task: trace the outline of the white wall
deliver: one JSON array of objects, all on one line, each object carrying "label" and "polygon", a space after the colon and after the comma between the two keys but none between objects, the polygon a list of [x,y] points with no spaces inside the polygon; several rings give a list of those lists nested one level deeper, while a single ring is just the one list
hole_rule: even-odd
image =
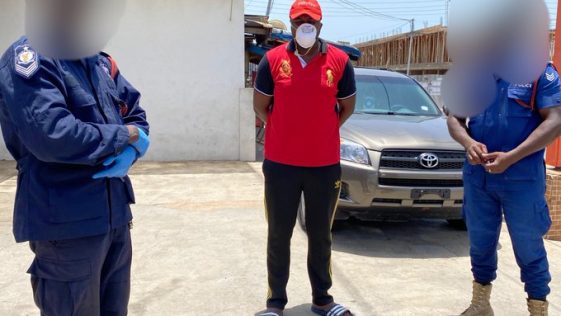
[{"label": "white wall", "polygon": [[[24,5],[25,1],[21,0],[0,0],[0,54],[1,56],[8,47],[23,34],[24,26]],[[0,160],[12,159],[9,153],[6,149],[2,138],[0,136]]]},{"label": "white wall", "polygon": [[[151,160],[254,160],[254,133],[249,134],[247,130],[255,125],[250,100],[244,96],[244,75],[243,0],[129,0],[127,11],[118,32],[106,49],[117,61],[123,74],[143,93],[142,105],[147,111],[152,128],[151,133],[153,144],[147,158]],[[18,36],[10,36],[9,41],[4,38],[3,25],[21,25],[22,0],[0,0],[0,35],[0,44],[3,49]],[[8,3],[16,14],[3,10]],[[21,28],[11,32],[21,33]]]}]

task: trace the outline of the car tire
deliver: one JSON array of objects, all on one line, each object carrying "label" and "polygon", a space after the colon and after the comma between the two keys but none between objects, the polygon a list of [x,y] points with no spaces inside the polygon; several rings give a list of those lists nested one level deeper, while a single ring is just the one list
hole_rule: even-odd
[{"label": "car tire", "polygon": [[[299,206],[297,220],[300,227],[304,232],[307,232],[306,225],[306,212],[305,205],[304,194],[302,194]],[[335,231],[340,228],[341,225],[343,221],[335,220],[333,223],[332,229],[330,230]]]},{"label": "car tire", "polygon": [[447,220],[450,226],[458,230],[467,230],[467,226],[464,220],[462,219],[457,219],[453,220]]},{"label": "car tire", "polygon": [[302,194],[301,197],[299,206],[297,219],[299,224],[299,225],[304,232],[306,232],[306,216],[305,207],[304,194]]}]

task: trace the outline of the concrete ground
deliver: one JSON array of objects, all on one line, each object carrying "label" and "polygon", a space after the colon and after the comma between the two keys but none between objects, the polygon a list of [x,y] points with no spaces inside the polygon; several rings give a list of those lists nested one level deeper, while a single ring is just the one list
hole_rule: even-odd
[{"label": "concrete ground", "polygon": [[[136,189],[138,204],[134,206],[135,226],[133,231],[134,259],[130,315],[204,315],[251,316],[262,309],[266,293],[265,243],[266,229],[263,207],[263,180],[259,164],[202,162],[198,163],[144,163],[136,167],[132,176]],[[357,315],[452,315],[461,313],[470,299],[471,278],[469,268],[468,243],[465,232],[454,230],[441,221],[415,221],[403,223],[346,223],[340,226],[334,236],[334,286],[332,292],[337,301],[351,307]],[[11,232],[11,215],[16,183],[12,163],[0,166],[0,269],[0,315],[38,315],[33,303],[28,277],[25,272],[32,259],[27,244],[15,244]],[[499,280],[495,283],[493,302],[497,315],[525,315],[525,297],[506,230],[501,239]],[[285,316],[309,316],[310,291],[306,271],[306,235],[296,227],[293,243],[292,273],[288,289],[290,300]],[[561,244],[548,241],[547,246],[550,256],[552,275],[551,315],[561,315]]]}]

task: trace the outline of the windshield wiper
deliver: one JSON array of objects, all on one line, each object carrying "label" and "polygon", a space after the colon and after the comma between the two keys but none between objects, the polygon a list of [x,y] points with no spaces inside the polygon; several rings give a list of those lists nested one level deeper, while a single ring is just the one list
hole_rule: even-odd
[{"label": "windshield wiper", "polygon": [[401,116],[412,116],[410,117],[417,116],[439,116],[437,115],[432,114],[412,113],[402,113],[390,111],[385,112],[365,111],[361,111],[359,112],[355,112],[355,114],[359,114],[376,115],[382,115]]},{"label": "windshield wiper", "polygon": [[422,116],[422,114],[414,113],[397,113],[394,115],[409,116]]},{"label": "windshield wiper", "polygon": [[397,113],[389,111],[388,112],[370,111],[361,111],[359,112],[355,112],[355,114],[359,114],[376,115],[394,115]]},{"label": "windshield wiper", "polygon": [[407,116],[424,117],[437,117],[441,115],[437,114],[433,114],[415,113],[396,113],[395,115]]}]

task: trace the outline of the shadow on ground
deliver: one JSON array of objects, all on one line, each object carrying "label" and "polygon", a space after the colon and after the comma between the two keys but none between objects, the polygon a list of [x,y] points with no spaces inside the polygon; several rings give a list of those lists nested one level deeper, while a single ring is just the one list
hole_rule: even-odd
[{"label": "shadow on ground", "polygon": [[469,256],[469,243],[466,231],[453,228],[445,221],[433,220],[419,220],[403,222],[364,222],[353,220],[342,222],[338,222],[334,231],[333,250],[362,256],[386,258],[413,258],[417,259],[430,258],[442,258],[465,257]]},{"label": "shadow on ground", "polygon": [[284,316],[296,316],[313,315],[317,315],[311,312],[311,304],[303,304],[297,306],[286,309],[284,313]]},{"label": "shadow on ground", "polygon": [[[311,304],[301,304],[303,305],[293,306],[295,307],[290,307],[284,310],[283,315],[284,316],[304,316],[311,315],[309,316],[316,315],[311,310]],[[255,314],[255,316],[258,316],[265,312],[264,310]]]}]

